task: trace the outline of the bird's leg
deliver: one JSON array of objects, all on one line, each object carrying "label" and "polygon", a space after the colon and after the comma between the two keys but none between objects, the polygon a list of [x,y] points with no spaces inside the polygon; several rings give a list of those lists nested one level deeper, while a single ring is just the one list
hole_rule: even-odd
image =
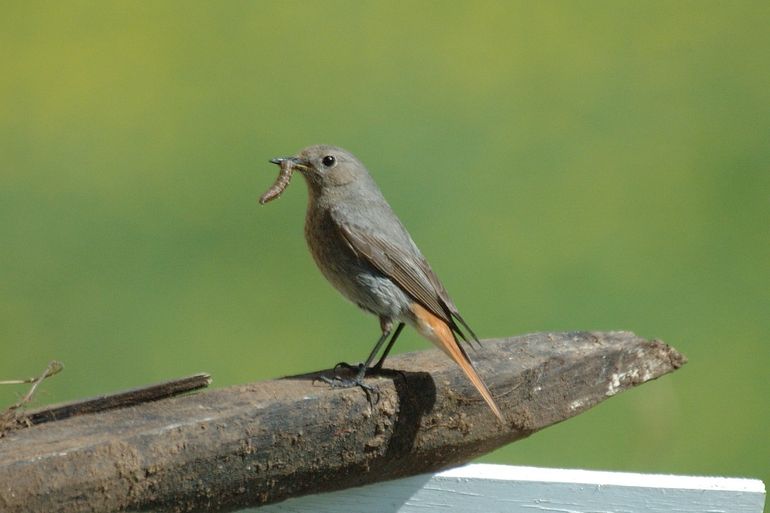
[{"label": "bird's leg", "polygon": [[[355,365],[350,364],[346,362],[340,362],[335,365],[334,370],[341,368],[348,370],[354,370],[359,371],[363,368],[365,368],[369,371],[380,371],[386,358],[403,328],[405,323],[400,322],[393,333],[391,339],[379,360],[374,366],[365,366],[362,362]],[[383,334],[391,332],[392,322],[390,319],[384,317],[380,317],[380,322],[381,330]],[[373,353],[374,355],[377,352],[380,342],[378,342]],[[372,360],[372,355],[370,355],[368,362]]]},{"label": "bird's leg", "polygon": [[[391,333],[392,329],[392,321],[384,318],[380,318],[382,333],[367,359],[365,363],[361,364],[357,367],[358,371],[355,377],[351,379],[343,379],[336,377],[332,379],[320,375],[320,379],[335,388],[346,388],[358,386],[371,392],[372,388],[364,383],[364,379],[366,372],[377,355],[381,347],[385,342]],[[349,368],[356,368],[347,364],[338,364],[335,368],[342,366],[346,366]]]},{"label": "bird's leg", "polygon": [[382,369],[383,364],[390,351],[400,334],[404,327],[404,322],[400,322],[397,326],[390,340],[378,362],[371,368],[374,370],[378,370]]}]

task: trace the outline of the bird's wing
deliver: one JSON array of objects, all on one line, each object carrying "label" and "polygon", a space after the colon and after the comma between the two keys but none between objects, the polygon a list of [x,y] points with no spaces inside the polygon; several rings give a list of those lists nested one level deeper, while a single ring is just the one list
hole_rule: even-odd
[{"label": "bird's wing", "polygon": [[361,227],[345,222],[332,209],[331,218],[342,236],[354,253],[392,280],[405,292],[426,309],[447,323],[462,339],[467,340],[466,336],[458,326],[457,321],[468,331],[474,341],[479,341],[475,334],[463,319],[443,286],[423,256],[418,252],[403,248]]}]

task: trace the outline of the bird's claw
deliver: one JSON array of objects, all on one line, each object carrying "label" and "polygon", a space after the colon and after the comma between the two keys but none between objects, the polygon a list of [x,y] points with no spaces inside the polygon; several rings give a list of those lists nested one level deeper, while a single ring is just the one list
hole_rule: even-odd
[{"label": "bird's claw", "polygon": [[356,386],[360,387],[365,390],[372,391],[374,390],[372,386],[368,385],[361,380],[356,378],[350,379],[341,378],[336,376],[332,378],[325,376],[320,376],[317,378],[334,388],[351,388]]},{"label": "bird's claw", "polygon": [[356,364],[358,365],[353,365],[346,362],[340,362],[335,365],[333,370],[336,372],[340,369],[344,369],[347,370],[360,372],[364,364],[362,363]]},{"label": "bird's claw", "polygon": [[377,395],[377,401],[379,401],[379,391],[372,386],[364,383],[363,379],[358,377],[350,379],[341,378],[337,376],[332,378],[325,376],[318,376],[317,378],[333,388],[345,388],[360,387],[366,394],[368,400],[372,405],[372,394]]}]

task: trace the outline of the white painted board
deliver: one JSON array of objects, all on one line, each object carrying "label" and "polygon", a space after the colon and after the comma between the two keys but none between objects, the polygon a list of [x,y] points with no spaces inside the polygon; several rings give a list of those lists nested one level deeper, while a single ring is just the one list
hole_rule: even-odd
[{"label": "white painted board", "polygon": [[257,513],[346,513],[350,512],[373,513],[635,513],[675,512],[680,513],[762,513],[766,489],[761,481],[753,479],[624,473],[482,464],[472,464],[435,474],[427,474],[328,493],[290,499],[281,503],[243,511]]}]

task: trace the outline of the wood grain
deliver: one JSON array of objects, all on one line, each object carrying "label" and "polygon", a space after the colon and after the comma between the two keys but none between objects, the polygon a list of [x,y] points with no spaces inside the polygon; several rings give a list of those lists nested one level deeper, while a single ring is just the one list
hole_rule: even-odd
[{"label": "wood grain", "polygon": [[541,333],[482,342],[482,349],[469,353],[508,421],[503,428],[461,371],[438,350],[402,354],[387,360],[391,370],[367,380],[378,392],[369,395],[359,388],[333,389],[317,381],[316,373],[204,392],[42,424],[11,432],[0,440],[0,512],[169,511],[227,511],[281,501],[289,497],[334,490],[433,471],[459,464],[578,414],[617,393],[677,369],[686,361],[680,353],[660,341],[648,341],[628,332],[577,332],[573,333]]}]

